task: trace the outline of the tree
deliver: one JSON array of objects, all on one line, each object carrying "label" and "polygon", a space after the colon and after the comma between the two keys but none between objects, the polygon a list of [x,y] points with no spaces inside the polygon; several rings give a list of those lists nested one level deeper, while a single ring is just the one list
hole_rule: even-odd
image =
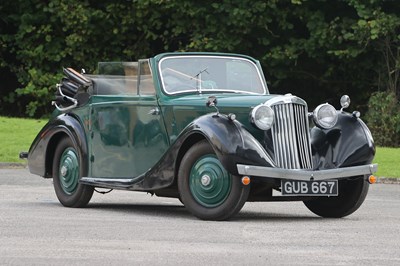
[{"label": "tree", "polygon": [[26,104],[26,113],[30,116],[38,116],[48,113],[51,108],[49,104],[55,91],[55,84],[60,80],[62,67],[67,66],[78,68],[84,67],[91,71],[95,70],[98,60],[134,60],[148,53],[152,48],[149,40],[144,38],[144,33],[134,25],[144,25],[137,20],[138,16],[131,16],[138,11],[135,6],[124,1],[111,1],[93,2],[76,0],[67,2],[59,0],[42,1],[38,0],[29,1],[17,0],[16,1],[3,3],[0,10],[3,19],[2,28],[6,25],[6,31],[0,33],[2,60],[0,67],[7,70],[9,74],[13,73],[20,86],[13,90],[4,89],[9,93],[2,97],[3,113],[9,108],[3,108],[16,102],[15,98],[22,99],[30,99]]},{"label": "tree", "polygon": [[230,0],[212,1],[146,0],[64,1],[58,0],[40,1],[13,0],[0,4],[0,60],[1,76],[10,82],[2,84],[0,95],[2,114],[17,107],[18,112],[26,108],[27,115],[36,116],[48,114],[51,109],[49,104],[55,89],[54,84],[60,80],[62,67],[86,68],[89,73],[95,69],[97,61],[127,61],[145,58],[164,51],[212,51],[244,53],[259,59],[267,76],[270,90],[277,93],[291,92],[307,99],[311,109],[322,101],[328,101],[336,105],[341,94],[349,94],[354,102],[353,108],[367,111],[367,102],[372,92],[390,90],[399,96],[399,52],[400,6],[396,1],[374,0],[315,1],[297,0],[271,1],[253,0],[236,1]]}]

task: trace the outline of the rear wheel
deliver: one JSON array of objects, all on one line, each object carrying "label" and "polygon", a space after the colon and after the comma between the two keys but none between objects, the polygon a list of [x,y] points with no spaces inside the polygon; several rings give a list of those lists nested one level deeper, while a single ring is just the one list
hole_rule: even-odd
[{"label": "rear wheel", "polygon": [[94,187],[85,185],[79,184],[79,178],[86,174],[86,170],[82,163],[80,154],[75,147],[71,139],[66,137],[59,142],[55,152],[53,164],[53,182],[56,194],[61,204],[67,207],[83,207],[87,205],[93,195]]},{"label": "rear wheel", "polygon": [[339,195],[336,197],[326,197],[305,201],[303,202],[309,210],[318,215],[324,217],[335,218],[339,218],[350,215],[358,209],[364,201],[368,192],[369,187],[369,183],[365,180],[364,176],[359,176],[361,177],[345,180],[339,180]]},{"label": "rear wheel", "polygon": [[244,186],[240,181],[240,177],[229,174],[224,168],[214,152],[210,144],[206,141],[201,141],[190,148],[183,158],[179,169],[178,178],[178,186],[181,199],[185,206],[192,214],[201,219],[208,220],[224,220],[228,219],[240,211],[247,199],[250,191],[250,186]]}]

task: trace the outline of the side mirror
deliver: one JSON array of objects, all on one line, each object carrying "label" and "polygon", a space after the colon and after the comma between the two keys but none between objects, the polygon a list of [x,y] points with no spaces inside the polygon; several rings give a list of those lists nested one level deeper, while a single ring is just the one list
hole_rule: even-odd
[{"label": "side mirror", "polygon": [[217,98],[215,96],[212,96],[208,97],[206,104],[207,107],[216,107],[217,105]]},{"label": "side mirror", "polygon": [[217,107],[217,98],[215,96],[211,96],[209,97],[208,98],[206,104],[207,107],[213,107],[215,108],[217,112],[216,116],[219,116],[219,111]]},{"label": "side mirror", "polygon": [[342,106],[341,110],[342,112],[344,108],[345,109],[349,107],[351,101],[349,96],[347,95],[343,95],[340,100],[341,108]]}]

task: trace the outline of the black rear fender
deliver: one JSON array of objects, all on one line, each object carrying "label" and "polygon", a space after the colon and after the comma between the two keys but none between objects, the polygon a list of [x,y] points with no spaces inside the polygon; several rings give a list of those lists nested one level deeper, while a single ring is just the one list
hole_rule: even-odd
[{"label": "black rear fender", "polygon": [[39,133],[33,142],[29,150],[28,159],[28,166],[31,173],[39,175],[48,178],[52,178],[52,167],[55,150],[60,139],[64,137],[70,137],[80,153],[81,163],[86,173],[87,167],[88,149],[86,137],[84,129],[77,117],[70,114],[63,114],[49,121]]}]

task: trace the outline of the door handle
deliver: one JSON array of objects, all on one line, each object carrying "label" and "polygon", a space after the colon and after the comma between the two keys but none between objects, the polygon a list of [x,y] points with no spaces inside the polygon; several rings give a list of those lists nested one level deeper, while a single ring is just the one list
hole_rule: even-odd
[{"label": "door handle", "polygon": [[148,112],[148,114],[153,115],[159,115],[160,113],[160,111],[158,107],[156,107],[152,109]]}]

